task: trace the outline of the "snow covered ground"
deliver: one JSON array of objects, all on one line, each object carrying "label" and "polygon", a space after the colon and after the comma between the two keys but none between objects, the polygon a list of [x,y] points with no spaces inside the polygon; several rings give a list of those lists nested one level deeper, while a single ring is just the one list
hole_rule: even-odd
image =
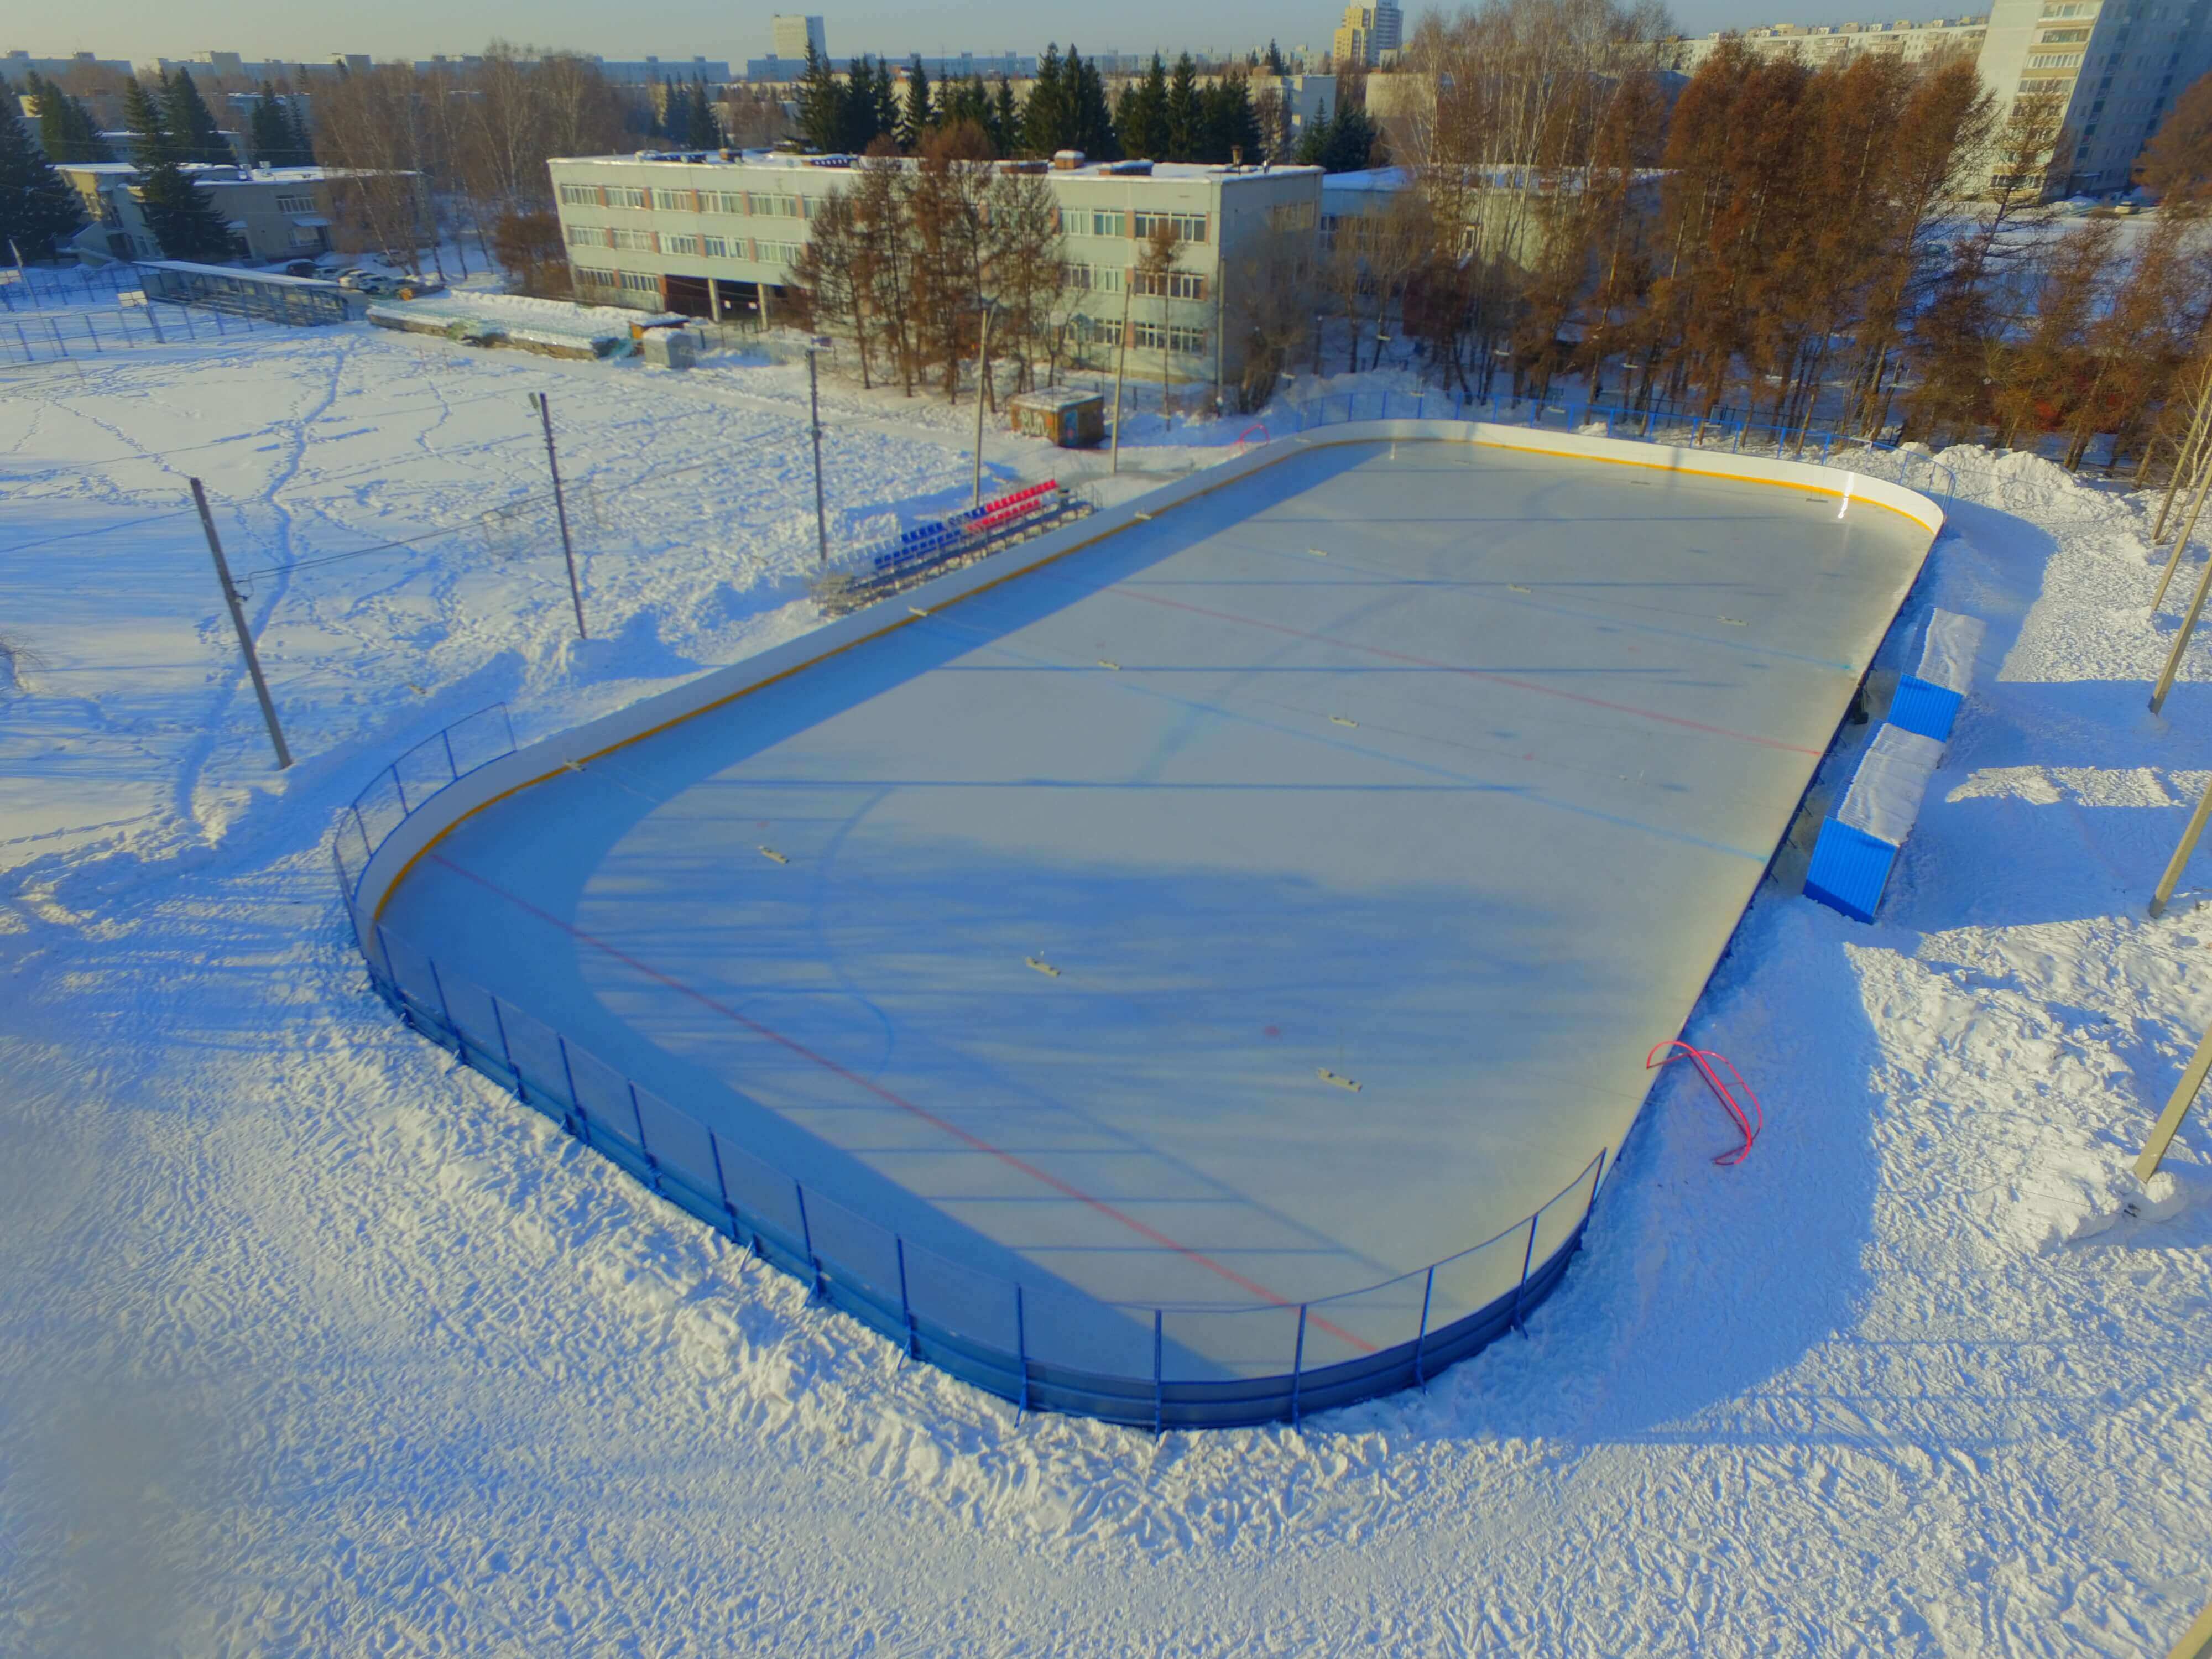
[{"label": "snow covered ground", "polygon": [[[1766,883],[1693,1023],[1765,1096],[1769,1133],[1740,1169],[1710,1164],[1729,1138],[1711,1103],[1670,1084],[1646,1113],[1566,1284],[1514,1339],[1411,1395],[1278,1431],[1152,1437],[1013,1410],[923,1370],[732,1250],[391,1023],[348,951],[324,846],[334,812],[386,757],[461,713],[504,697],[526,740],[806,628],[812,522],[802,370],[730,363],[685,375],[495,354],[358,329],[227,339],[15,374],[0,388],[0,631],[36,653],[0,723],[0,1649],[23,1655],[948,1653],[2135,1654],[2164,1649],[2212,1589],[2202,1501],[2212,1473],[2212,1118],[2191,1125],[2151,1195],[2124,1169],[2212,1007],[2202,866],[2161,922],[2141,908],[2212,762],[2212,644],[2197,651],[2161,720],[2142,711],[2172,623],[2150,623],[2145,502],[2093,492],[2036,460],[1948,453],[1966,493],[1914,599],[1986,617],[1992,633],[1977,689],[1878,926],[1862,928]],[[825,447],[835,536],[873,535],[965,495],[960,412],[835,390]],[[274,775],[182,489],[208,481],[301,764]],[[567,474],[589,489],[584,565],[593,640],[579,644],[544,522],[530,390],[550,392]],[[994,438],[1010,477],[1048,477],[1065,457]]]}]

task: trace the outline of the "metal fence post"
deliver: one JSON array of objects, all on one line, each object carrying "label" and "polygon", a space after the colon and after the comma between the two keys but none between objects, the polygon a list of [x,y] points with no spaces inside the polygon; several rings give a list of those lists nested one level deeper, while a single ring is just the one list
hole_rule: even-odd
[{"label": "metal fence post", "polygon": [[1530,1217],[1528,1243],[1524,1249],[1524,1261],[1520,1278],[1516,1289],[1512,1324],[1514,1328],[1526,1334],[1522,1320],[1523,1296],[1533,1256],[1533,1249],[1541,1212],[1540,1209]]},{"label": "metal fence post", "polygon": [[894,1235],[902,1305],[902,1315],[907,1334],[906,1348],[908,1358],[920,1358],[917,1329],[911,1305],[902,1237]]},{"label": "metal fence post", "polygon": [[269,688],[260,666],[251,629],[246,618],[240,594],[233,581],[201,480],[195,477],[187,481],[238,641],[274,749],[279,770],[288,769],[292,763]]},{"label": "metal fence post", "polygon": [[729,1224],[729,1237],[734,1243],[740,1230],[736,1209],[729,1197],[720,1152],[719,1137],[708,1130],[710,1153],[714,1169],[718,1194]]},{"label": "metal fence post", "polygon": [[590,1146],[588,1114],[581,1105],[574,1079],[573,1067],[563,1036],[556,1031],[556,1044],[562,1058],[568,1095],[564,1120],[570,1133]]},{"label": "metal fence post", "polygon": [[1414,1369],[1417,1385],[1425,1388],[1425,1334],[1431,1306],[1435,1267],[1432,1264],[1427,1270],[1414,1356]]},{"label": "metal fence post", "polygon": [[648,1147],[635,1081],[626,1080],[636,1128],[640,1152],[647,1166],[651,1187],[656,1195],[665,1196],[657,1160]]},{"label": "metal fence post", "polygon": [[1291,1403],[1291,1419],[1295,1428],[1301,1421],[1301,1395],[1303,1351],[1307,1320],[1307,1304],[1301,1304],[1298,1310],[1298,1320],[1294,1350],[1292,1387]]},{"label": "metal fence post", "polygon": [[812,1284],[811,1295],[814,1299],[826,1299],[826,1291],[820,1262],[813,1249],[811,1237],[811,1225],[807,1214],[803,1187],[795,1178],[793,1182],[802,1231],[802,1240],[811,1273]]},{"label": "metal fence post", "polygon": [[513,1079],[513,1089],[519,1101],[527,1105],[529,1099],[524,1079],[514,1059],[505,1027],[498,998],[488,993],[495,1018],[495,1030],[500,1041],[502,1058]]},{"label": "metal fence post", "polygon": [[465,1065],[467,1058],[457,1021],[453,1018],[448,1000],[443,988],[442,978],[434,959],[426,954],[425,961],[429,969],[439,1000],[441,1012],[453,1042],[457,1060]]},{"label": "metal fence post", "polygon": [[70,356],[61,335],[57,319],[49,317],[49,329],[60,354],[64,359]]},{"label": "metal fence post", "polygon": [[453,751],[448,727],[441,729],[440,735],[443,742],[449,766],[449,777],[454,781],[458,780],[458,768]]},{"label": "metal fence post", "polygon": [[1153,1366],[1153,1379],[1155,1386],[1155,1435],[1164,1432],[1163,1329],[1164,1314],[1162,1310],[1156,1308],[1154,1319]]},{"label": "metal fence post", "polygon": [[1019,1409],[1024,1413],[1030,1408],[1030,1382],[1026,1353],[1024,1302],[1023,1286],[1018,1282],[1014,1285],[1017,1327],[1018,1358],[1021,1376],[1021,1394]]},{"label": "metal fence post", "polygon": [[411,815],[412,808],[408,802],[404,791],[404,781],[397,772],[396,765],[387,767],[386,770],[392,778],[402,809],[403,823],[405,817]]}]

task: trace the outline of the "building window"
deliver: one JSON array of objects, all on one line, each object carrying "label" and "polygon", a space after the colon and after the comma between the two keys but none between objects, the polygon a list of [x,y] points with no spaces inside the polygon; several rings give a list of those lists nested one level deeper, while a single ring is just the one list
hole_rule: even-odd
[{"label": "building window", "polygon": [[1061,267],[1063,289],[1113,294],[1121,291],[1122,272],[1119,267],[1069,264]]},{"label": "building window", "polygon": [[2092,32],[2087,28],[2045,30],[2037,44],[2040,46],[2053,46],[2087,42]]},{"label": "building window", "polygon": [[1132,294],[1195,301],[1205,297],[1204,279],[1195,273],[1173,271],[1155,276],[1133,270],[1130,276]]},{"label": "building window", "polygon": [[602,205],[600,191],[594,186],[569,184],[559,185],[559,199],[563,205]]},{"label": "building window", "polygon": [[1207,215],[1201,214],[1138,212],[1133,216],[1133,234],[1139,240],[1148,239],[1157,227],[1164,224],[1171,227],[1179,240],[1202,244],[1207,240]]},{"label": "building window", "polygon": [[644,189],[629,186],[616,185],[607,187],[605,193],[607,204],[613,207],[644,209],[649,206],[647,193]]},{"label": "building window", "polygon": [[571,224],[564,227],[565,240],[569,246],[607,246],[607,232],[602,228]]},{"label": "building window", "polygon": [[691,212],[698,210],[697,202],[693,192],[687,191],[657,189],[653,191],[655,205],[664,210]]},{"label": "building window", "polygon": [[1062,229],[1069,234],[1120,238],[1127,235],[1127,214],[1119,210],[1063,212]]},{"label": "building window", "polygon": [[803,244],[775,241],[761,240],[755,243],[757,261],[766,263],[790,264],[798,258],[803,248]]},{"label": "building window", "polygon": [[1310,202],[1278,204],[1268,209],[1268,222],[1271,229],[1279,232],[1302,231],[1312,228],[1316,222],[1316,206]]},{"label": "building window", "polygon": [[572,267],[574,280],[578,286],[612,289],[619,286],[617,274],[611,270],[579,266]]},{"label": "building window", "polygon": [[279,195],[275,201],[276,210],[284,213],[311,214],[316,210],[315,202],[311,196],[289,195]]},{"label": "building window", "polygon": [[664,234],[661,238],[663,252],[672,254],[685,255],[696,255],[700,252],[699,238],[695,235],[681,234]]},{"label": "building window", "polygon": [[1200,355],[1206,350],[1206,330],[1171,325],[1165,327],[1146,322],[1135,322],[1131,325],[1131,345],[1135,348],[1166,350],[1173,354],[1193,356]]},{"label": "building window", "polygon": [[295,226],[291,229],[289,240],[292,246],[299,247],[319,246],[320,240],[319,232],[314,228]]},{"label": "building window", "polygon": [[746,211],[744,192],[700,192],[702,210],[726,216],[742,216]]},{"label": "building window", "polygon": [[613,229],[609,234],[609,245],[614,247],[645,251],[656,251],[653,232],[645,230],[626,229]]},{"label": "building window", "polygon": [[657,275],[648,273],[626,272],[620,273],[620,286],[625,290],[659,295],[661,290],[660,279]]},{"label": "building window", "polygon": [[702,236],[698,239],[701,253],[705,257],[720,258],[727,258],[727,246],[724,238],[714,236]]},{"label": "building window", "polygon": [[2028,61],[2028,68],[2034,70],[2059,70],[2080,67],[2081,54],[2078,52],[2068,53],[2039,53],[2032,55]]}]

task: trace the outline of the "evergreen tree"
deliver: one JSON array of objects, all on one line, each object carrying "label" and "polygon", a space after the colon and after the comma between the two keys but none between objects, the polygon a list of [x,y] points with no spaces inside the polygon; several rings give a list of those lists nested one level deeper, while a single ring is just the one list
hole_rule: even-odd
[{"label": "evergreen tree", "polygon": [[285,104],[285,112],[292,139],[289,165],[305,167],[315,166],[315,155],[308,125],[301,113],[298,100],[288,100]]},{"label": "evergreen tree", "polygon": [[1072,111],[1064,85],[1061,62],[1056,43],[1051,43],[1039,60],[1036,74],[1022,113],[1022,125],[1025,148],[1033,154],[1044,156],[1072,144]]},{"label": "evergreen tree", "polygon": [[859,124],[866,137],[853,149],[862,153],[878,137],[896,137],[902,111],[896,81],[886,61],[876,60],[873,64],[872,90],[870,95],[870,118]]},{"label": "evergreen tree", "polygon": [[933,111],[931,83],[918,54],[912,58],[908,70],[904,106],[898,122],[896,135],[902,147],[910,151],[918,149],[924,137],[935,123]]},{"label": "evergreen tree", "polygon": [[194,82],[185,70],[179,69],[172,72],[165,82],[161,106],[165,126],[178,149],[179,160],[218,165],[234,163],[237,158],[220,132]]},{"label": "evergreen tree", "polygon": [[1362,109],[1348,106],[1333,118],[1326,115],[1309,125],[1297,147],[1297,160],[1300,165],[1319,165],[1329,173],[1356,172],[1368,167],[1376,141],[1376,128]]},{"label": "evergreen tree", "polygon": [[1072,43],[1063,71],[1073,133],[1073,147],[1080,149],[1091,160],[1117,161],[1121,154],[1107,102],[1102,75],[1094,65],[1084,62]]},{"label": "evergreen tree", "polygon": [[162,112],[143,83],[134,79],[125,87],[125,116],[136,137],[133,160],[140,173],[136,191],[144,216],[166,258],[204,261],[226,258],[233,252],[229,234],[214,204],[180,170],[178,145],[166,125]]},{"label": "evergreen tree", "polygon": [[1123,151],[1133,156],[1165,159],[1167,155],[1168,83],[1163,58],[1156,52],[1146,77],[1126,87],[1119,101],[1115,122]]},{"label": "evergreen tree", "polygon": [[1179,56],[1167,91],[1163,149],[1166,161],[1194,161],[1201,137],[1202,114],[1196,82],[1196,67],[1188,52]]},{"label": "evergreen tree", "polygon": [[989,127],[994,141],[1002,155],[1014,155],[1021,151],[1024,143],[1022,118],[1008,79],[1002,74],[998,80]]},{"label": "evergreen tree", "polygon": [[685,88],[682,100],[682,123],[679,142],[687,149],[702,150],[719,148],[722,142],[721,130],[708,98],[704,81],[696,76]]},{"label": "evergreen tree", "polygon": [[57,173],[50,159],[34,144],[19,114],[17,103],[4,78],[0,78],[0,244],[11,242],[25,261],[56,258],[60,247],[83,226],[86,218],[76,193]]},{"label": "evergreen tree", "polygon": [[810,40],[799,88],[798,124],[802,138],[811,147],[823,153],[843,149],[847,132],[847,88],[836,80],[828,63]]},{"label": "evergreen tree", "polygon": [[1276,41],[1271,37],[1267,48],[1264,62],[1268,73],[1279,77],[1286,73],[1285,63]]},{"label": "evergreen tree", "polygon": [[256,165],[265,167],[291,166],[292,135],[288,117],[270,83],[264,80],[251,112],[247,136],[250,157]]},{"label": "evergreen tree", "polygon": [[143,171],[166,161],[173,163],[179,158],[173,153],[161,112],[143,82],[134,78],[125,85],[124,110],[126,126],[131,136],[132,160]]},{"label": "evergreen tree", "polygon": [[111,149],[100,135],[97,124],[84,104],[67,94],[58,84],[33,73],[27,78],[26,90],[37,103],[40,143],[50,161],[57,163],[112,161],[115,158]]},{"label": "evergreen tree", "polygon": [[1243,73],[1233,73],[1224,76],[1205,92],[1200,100],[1202,137],[1197,159],[1213,163],[1229,163],[1241,154],[1245,160],[1257,161],[1263,146],[1262,135],[1249,95],[1249,83]]}]

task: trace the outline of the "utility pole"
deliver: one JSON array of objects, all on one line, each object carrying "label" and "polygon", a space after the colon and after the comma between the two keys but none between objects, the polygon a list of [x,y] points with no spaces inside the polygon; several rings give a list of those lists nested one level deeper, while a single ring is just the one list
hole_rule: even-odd
[{"label": "utility pole", "polygon": [[993,307],[987,299],[982,306],[978,360],[978,382],[976,392],[975,434],[974,477],[971,507],[981,505],[985,395],[988,381],[988,339]]},{"label": "utility pole", "polygon": [[805,348],[809,371],[810,411],[817,530],[817,568],[827,568],[826,519],[821,449],[821,425],[819,421],[817,356],[823,343],[823,337],[815,337]]},{"label": "utility pole", "polygon": [[1120,430],[1129,332],[1131,289],[1127,271],[1123,272],[1124,301],[1115,381],[1110,471],[1117,476]]},{"label": "utility pole", "polygon": [[194,477],[188,480],[222,589],[275,751],[278,769],[289,769],[292,762],[242,608],[242,599],[233,582],[200,479]]},{"label": "utility pole", "polygon": [[588,637],[580,599],[580,590],[550,417],[550,400],[546,393],[531,393],[540,412],[558,523],[580,639]]}]

